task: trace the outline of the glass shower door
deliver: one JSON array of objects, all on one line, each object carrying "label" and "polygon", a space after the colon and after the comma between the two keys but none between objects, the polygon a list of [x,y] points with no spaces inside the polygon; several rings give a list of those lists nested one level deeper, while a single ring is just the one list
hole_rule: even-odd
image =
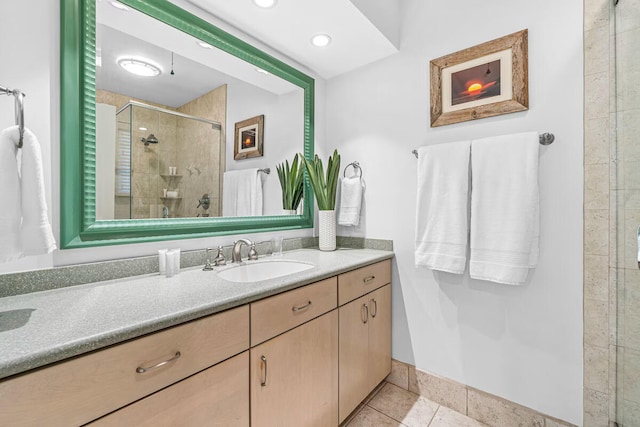
[{"label": "glass shower door", "polygon": [[615,101],[611,119],[615,121],[616,191],[616,233],[617,261],[616,265],[617,293],[616,392],[616,420],[619,426],[628,427],[640,426],[640,283],[638,227],[640,226],[640,2],[636,0],[614,0],[615,28],[614,44],[615,70]]}]

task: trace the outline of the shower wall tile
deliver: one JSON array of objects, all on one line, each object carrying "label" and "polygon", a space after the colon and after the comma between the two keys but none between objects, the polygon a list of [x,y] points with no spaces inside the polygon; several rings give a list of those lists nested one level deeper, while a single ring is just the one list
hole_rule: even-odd
[{"label": "shower wall tile", "polygon": [[590,345],[584,345],[584,387],[605,393],[609,393],[609,347],[598,347]]},{"label": "shower wall tile", "polygon": [[585,75],[590,75],[609,71],[609,49],[610,47],[609,26],[601,26],[584,32],[584,71]]},{"label": "shower wall tile", "polygon": [[585,121],[585,150],[584,154],[585,160],[585,164],[599,164],[608,163],[610,154],[609,142],[610,132],[609,127],[610,117],[604,117],[602,118],[596,118]]},{"label": "shower wall tile", "polygon": [[596,165],[585,165],[585,199],[584,201],[585,209],[609,209],[609,164],[598,164]]},{"label": "shower wall tile", "polygon": [[[625,327],[624,332],[624,344],[625,348],[634,350],[640,352],[640,270],[636,269],[629,269],[625,270],[624,306],[624,310],[623,314]],[[640,399],[640,395],[637,397]]]},{"label": "shower wall tile", "polygon": [[640,403],[624,400],[622,403],[621,413],[619,419],[621,422],[621,426],[640,426]]},{"label": "shower wall tile", "polygon": [[586,299],[584,301],[584,343],[601,347],[607,347],[609,343],[609,329],[608,325],[609,321],[608,310],[608,302]]},{"label": "shower wall tile", "polygon": [[610,4],[610,0],[585,0],[584,5],[584,27],[585,31],[604,26],[608,28],[609,24]]},{"label": "shower wall tile", "polygon": [[623,362],[624,364],[623,368],[625,373],[624,375],[623,394],[622,398],[626,401],[640,403],[640,351],[633,350],[626,348],[624,352]]},{"label": "shower wall tile", "polygon": [[596,255],[585,255],[585,262],[584,266],[585,270],[584,281],[584,292],[585,298],[602,301],[608,301],[609,295],[609,273],[608,256]]},{"label": "shower wall tile", "polygon": [[640,0],[624,0],[619,3],[618,25],[617,32],[620,33],[640,28]]},{"label": "shower wall tile", "polygon": [[623,213],[621,213],[624,221],[624,233],[617,238],[624,241],[624,252],[625,268],[632,270],[638,270],[638,249],[637,236],[638,226],[640,226],[640,209],[625,209]]},{"label": "shower wall tile", "polygon": [[590,88],[585,93],[585,119],[601,118],[605,118],[609,116],[609,71],[585,76],[585,87]]},{"label": "shower wall tile", "polygon": [[586,254],[595,255],[608,255],[609,251],[609,209],[602,209],[598,210],[592,209],[590,210],[586,210],[584,215],[584,228],[585,232],[584,237],[584,248]]},{"label": "shower wall tile", "polygon": [[584,427],[603,427],[608,425],[609,417],[609,399],[608,394],[585,388],[584,391]]}]

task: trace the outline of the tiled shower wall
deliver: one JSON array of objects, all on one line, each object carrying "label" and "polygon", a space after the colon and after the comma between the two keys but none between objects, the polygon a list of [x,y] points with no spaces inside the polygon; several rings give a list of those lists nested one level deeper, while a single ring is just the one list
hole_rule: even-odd
[{"label": "tiled shower wall", "polygon": [[[222,131],[214,130],[211,125],[193,120],[185,119],[165,113],[133,106],[132,149],[131,156],[132,164],[131,213],[133,219],[156,218],[161,217],[163,204],[169,207],[169,217],[194,217],[205,212],[204,208],[196,208],[199,200],[204,193],[208,193],[211,199],[211,205],[207,212],[210,216],[220,216],[221,174],[220,159],[225,159],[222,144],[226,119],[226,85],[223,85],[175,109],[182,113],[217,121],[222,124]],[[115,106],[118,110],[132,99],[140,102],[170,110],[174,108],[103,90],[97,90],[95,101]],[[116,197],[116,212],[121,205],[127,208],[117,219],[128,218],[129,197]],[[163,188],[179,191],[179,199],[160,199]],[[152,132],[161,142],[156,145],[145,146],[140,140],[147,137]],[[169,165],[177,167],[178,177],[168,176]],[[139,130],[140,125],[148,129],[145,131]]]},{"label": "tiled shower wall", "polygon": [[640,426],[640,275],[637,264],[635,234],[640,221],[640,113],[638,81],[640,77],[640,61],[637,53],[640,49],[640,0],[622,0],[614,7],[614,0],[584,0],[584,80],[585,118],[584,264],[584,426],[606,427],[616,421],[623,426]]}]

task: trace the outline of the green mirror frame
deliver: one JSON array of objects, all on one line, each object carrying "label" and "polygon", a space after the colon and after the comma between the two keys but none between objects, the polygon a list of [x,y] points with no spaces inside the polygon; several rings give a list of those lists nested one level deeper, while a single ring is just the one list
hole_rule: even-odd
[{"label": "green mirror frame", "polygon": [[[305,177],[304,200],[304,214],[284,216],[117,220],[95,221],[95,77],[96,9],[95,0],[61,0],[61,110],[60,159],[61,163],[60,184],[60,247],[64,249],[194,238],[243,233],[262,232],[313,227],[313,198],[308,177]],[[119,0],[124,4],[290,82],[304,90],[304,156],[311,160],[314,150],[314,79],[200,18],[165,0]]]}]

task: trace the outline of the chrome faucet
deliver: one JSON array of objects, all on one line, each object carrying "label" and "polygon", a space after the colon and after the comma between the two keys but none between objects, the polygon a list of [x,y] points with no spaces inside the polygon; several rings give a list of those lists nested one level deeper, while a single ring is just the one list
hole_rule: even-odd
[{"label": "chrome faucet", "polygon": [[240,239],[234,242],[232,254],[232,262],[242,262],[241,253],[241,248],[243,244],[251,247],[248,254],[248,260],[257,260],[258,258],[257,251],[256,253],[255,243],[250,240],[246,239]]}]

